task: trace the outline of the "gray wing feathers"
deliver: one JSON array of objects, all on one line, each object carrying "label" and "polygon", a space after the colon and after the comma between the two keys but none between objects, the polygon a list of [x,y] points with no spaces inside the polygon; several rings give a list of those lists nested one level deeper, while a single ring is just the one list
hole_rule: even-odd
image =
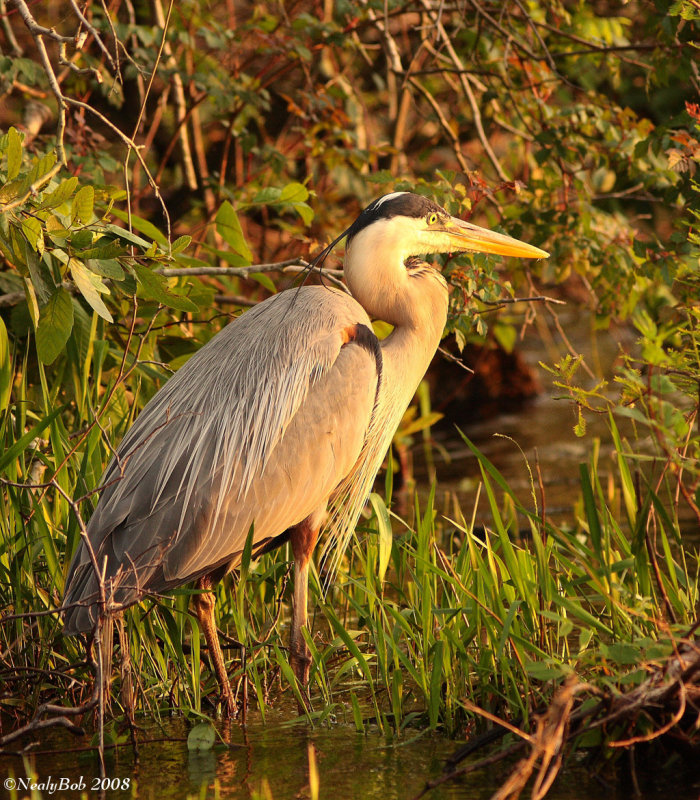
[{"label": "gray wing feathers", "polygon": [[[113,600],[118,603],[130,603],[145,591],[161,591],[200,575],[226,562],[242,548],[252,522],[256,540],[279,534],[321,505],[358,458],[371,414],[376,383],[372,356],[360,347],[343,348],[342,330],[351,324],[370,324],[365,311],[349,295],[322,287],[308,287],[298,292],[291,290],[268,299],[230,324],[185,364],[149,402],[123,440],[103,477],[101,499],[88,527],[88,536],[101,570],[106,560],[105,578],[112,579]],[[82,542],[68,572],[64,606],[97,600],[97,582],[87,548]],[[92,626],[94,610],[79,605],[65,612],[65,628],[69,633]]]}]

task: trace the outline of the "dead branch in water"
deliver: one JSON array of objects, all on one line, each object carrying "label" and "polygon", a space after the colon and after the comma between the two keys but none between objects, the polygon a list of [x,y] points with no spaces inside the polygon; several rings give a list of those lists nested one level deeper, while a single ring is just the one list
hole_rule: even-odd
[{"label": "dead branch in water", "polygon": [[[670,734],[694,747],[700,747],[700,732],[695,724],[700,714],[700,638],[695,633],[700,624],[700,619],[679,643],[674,653],[663,662],[643,665],[650,674],[638,687],[622,693],[609,689],[601,689],[570,676],[558,689],[545,711],[534,716],[534,732],[530,733],[473,705],[466,703],[465,708],[494,722],[496,727],[463,745],[447,761],[442,775],[427,783],[414,800],[423,797],[433,788],[495,763],[507,761],[528,747],[530,752],[516,763],[491,800],[517,800],[532,777],[534,781],[530,795],[533,800],[540,800],[546,796],[560,769],[567,747],[583,734],[600,729],[604,737],[603,748],[633,748]],[[520,737],[519,741],[477,761],[455,768],[458,763],[509,731]],[[604,738],[618,736],[621,726],[630,732],[626,738]],[[585,705],[584,701],[595,697],[597,703]],[[690,711],[692,718],[690,724],[684,725]]]}]

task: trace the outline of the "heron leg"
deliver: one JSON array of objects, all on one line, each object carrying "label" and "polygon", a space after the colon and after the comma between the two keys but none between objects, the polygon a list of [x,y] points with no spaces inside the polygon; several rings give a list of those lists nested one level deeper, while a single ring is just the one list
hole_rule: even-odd
[{"label": "heron leg", "polygon": [[226,669],[215,621],[214,612],[216,600],[212,588],[212,582],[210,576],[205,576],[196,583],[198,589],[203,590],[194,597],[194,605],[200,626],[204,634],[210,656],[221,690],[223,715],[228,718],[236,715],[236,705]]},{"label": "heron leg", "polygon": [[320,524],[316,524],[316,515],[312,515],[292,529],[290,538],[295,564],[293,604],[293,615],[290,642],[290,664],[297,678],[302,685],[306,686],[309,678],[311,660],[310,652],[302,633],[302,628],[307,626],[308,592],[308,573],[311,556],[319,535]]}]

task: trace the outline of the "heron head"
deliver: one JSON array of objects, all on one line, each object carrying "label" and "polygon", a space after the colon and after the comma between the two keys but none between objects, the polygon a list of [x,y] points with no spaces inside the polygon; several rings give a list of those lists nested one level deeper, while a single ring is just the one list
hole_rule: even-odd
[{"label": "heron head", "polygon": [[453,252],[479,252],[499,255],[532,258],[548,257],[548,253],[541,249],[505,235],[482,228],[452,216],[432,201],[419,195],[407,192],[395,192],[377,199],[364,209],[347,231],[347,249],[351,250],[356,237],[365,241],[371,238],[375,251],[384,249],[401,252],[407,257],[427,254]]},{"label": "heron head", "polygon": [[[311,265],[322,264],[335,245],[346,237],[345,278],[352,294],[371,316],[396,324],[408,319],[421,307],[430,313],[431,303],[447,305],[447,285],[440,271],[414,257],[430,254],[471,251],[521,257],[540,258],[548,256],[545,251],[505,235],[484,229],[450,215],[438,205],[424,197],[409,192],[395,192],[377,199],[363,210],[353,224],[315,258]],[[431,301],[424,295],[434,291],[436,297]]]}]

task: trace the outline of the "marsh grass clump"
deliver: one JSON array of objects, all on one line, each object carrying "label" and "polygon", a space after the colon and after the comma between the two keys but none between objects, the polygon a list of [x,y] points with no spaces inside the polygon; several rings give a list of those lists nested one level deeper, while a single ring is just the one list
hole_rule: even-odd
[{"label": "marsh grass clump", "polygon": [[[522,496],[469,440],[464,438],[480,468],[480,486],[474,507],[464,510],[455,499],[438,513],[435,484],[426,496],[416,495],[409,522],[393,513],[391,467],[382,493],[372,494],[367,512],[331,583],[322,564],[311,575],[312,627],[305,633],[311,654],[310,702],[294,677],[285,646],[289,615],[291,554],[285,546],[253,563],[248,550],[237,573],[217,587],[219,618],[232,682],[240,708],[265,720],[268,708],[296,699],[311,724],[347,723],[360,732],[375,730],[394,740],[436,730],[454,739],[492,743],[500,731],[509,730],[501,751],[505,759],[523,756],[511,780],[524,784],[536,772],[544,782],[573,748],[612,757],[634,745],[697,748],[692,709],[699,696],[700,659],[697,634],[700,568],[697,541],[681,533],[688,525],[681,501],[697,483],[697,465],[686,457],[698,445],[691,394],[669,381],[643,381],[634,363],[624,365],[624,402],[616,408],[604,394],[576,393],[570,368],[561,378],[585,412],[607,414],[612,456],[604,458],[593,440],[588,460],[579,465],[578,496],[567,524],[548,518],[546,492],[527,468],[531,488]],[[0,622],[3,748],[42,726],[59,725],[75,732],[95,726],[103,734],[99,746],[128,743],[123,725],[139,717],[186,713],[196,719],[216,716],[217,687],[190,603],[194,590],[186,587],[127,609],[115,632],[115,661],[103,667],[111,677],[104,703],[96,692],[98,669],[95,650],[86,652],[81,641],[63,636],[58,613],[68,557],[84,528],[83,511],[107,453],[103,431],[96,425],[76,442],[64,423],[57,382],[51,386],[39,364],[40,392],[32,385],[26,362],[15,366],[14,391],[45,411],[27,413],[28,403],[18,403],[0,419],[4,441],[0,529]],[[463,772],[461,747],[449,763],[452,774]],[[96,353],[99,326],[94,325],[90,340]],[[640,395],[632,416],[629,401],[635,389]],[[629,435],[621,433],[617,421],[624,419]]]}]

